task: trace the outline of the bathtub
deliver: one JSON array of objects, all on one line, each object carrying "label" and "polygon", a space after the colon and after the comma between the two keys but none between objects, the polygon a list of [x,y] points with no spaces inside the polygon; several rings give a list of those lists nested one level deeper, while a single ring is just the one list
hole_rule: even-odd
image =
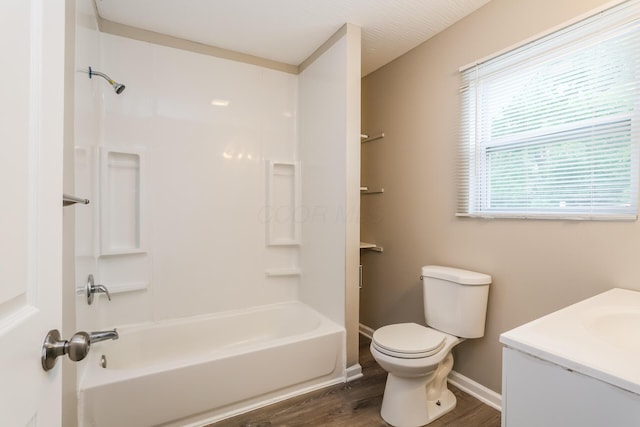
[{"label": "bathtub", "polygon": [[86,368],[79,382],[79,423],[85,427],[200,426],[305,392],[345,381],[344,329],[300,302],[288,302],[220,314],[117,328],[121,339],[92,344]]}]

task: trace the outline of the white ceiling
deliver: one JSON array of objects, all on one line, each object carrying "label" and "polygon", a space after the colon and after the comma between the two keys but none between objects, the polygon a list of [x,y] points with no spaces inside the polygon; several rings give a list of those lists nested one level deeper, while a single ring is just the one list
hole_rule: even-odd
[{"label": "white ceiling", "polygon": [[400,56],[488,2],[490,0],[96,0],[100,16],[104,19],[135,27],[297,66],[308,57],[345,23],[351,23],[362,27],[362,76],[366,75]]}]

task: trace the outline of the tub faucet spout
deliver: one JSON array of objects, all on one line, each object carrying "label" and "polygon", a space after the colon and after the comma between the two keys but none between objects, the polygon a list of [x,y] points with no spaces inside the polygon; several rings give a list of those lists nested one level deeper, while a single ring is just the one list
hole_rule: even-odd
[{"label": "tub faucet spout", "polygon": [[92,332],[88,335],[90,335],[90,343],[95,343],[107,340],[115,340],[119,338],[118,331],[114,328],[113,330]]}]

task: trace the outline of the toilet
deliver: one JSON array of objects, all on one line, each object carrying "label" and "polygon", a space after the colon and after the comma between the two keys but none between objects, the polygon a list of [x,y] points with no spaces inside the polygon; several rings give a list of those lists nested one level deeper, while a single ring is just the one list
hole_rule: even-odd
[{"label": "toilet", "polygon": [[452,348],[465,339],[482,337],[484,333],[488,293],[491,276],[485,274],[454,268],[434,265],[422,267],[423,296],[426,326],[413,323],[403,323],[388,325],[377,329],[372,336],[371,353],[380,366],[388,372],[380,416],[388,423],[396,427],[414,427],[426,425],[455,408],[456,404],[455,396],[447,387],[447,377],[453,366]]}]

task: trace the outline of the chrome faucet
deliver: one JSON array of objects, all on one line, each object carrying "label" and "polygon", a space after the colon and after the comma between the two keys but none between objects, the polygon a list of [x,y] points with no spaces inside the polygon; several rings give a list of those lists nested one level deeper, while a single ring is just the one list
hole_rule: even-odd
[{"label": "chrome faucet", "polygon": [[120,337],[116,329],[112,329],[114,330],[90,332],[89,337],[91,344],[107,340],[116,340]]},{"label": "chrome faucet", "polygon": [[95,285],[93,274],[89,274],[85,287],[87,302],[90,306],[93,302],[94,298],[94,294],[99,293],[105,293],[109,301],[111,301],[111,297],[109,292],[106,286],[102,285]]}]

